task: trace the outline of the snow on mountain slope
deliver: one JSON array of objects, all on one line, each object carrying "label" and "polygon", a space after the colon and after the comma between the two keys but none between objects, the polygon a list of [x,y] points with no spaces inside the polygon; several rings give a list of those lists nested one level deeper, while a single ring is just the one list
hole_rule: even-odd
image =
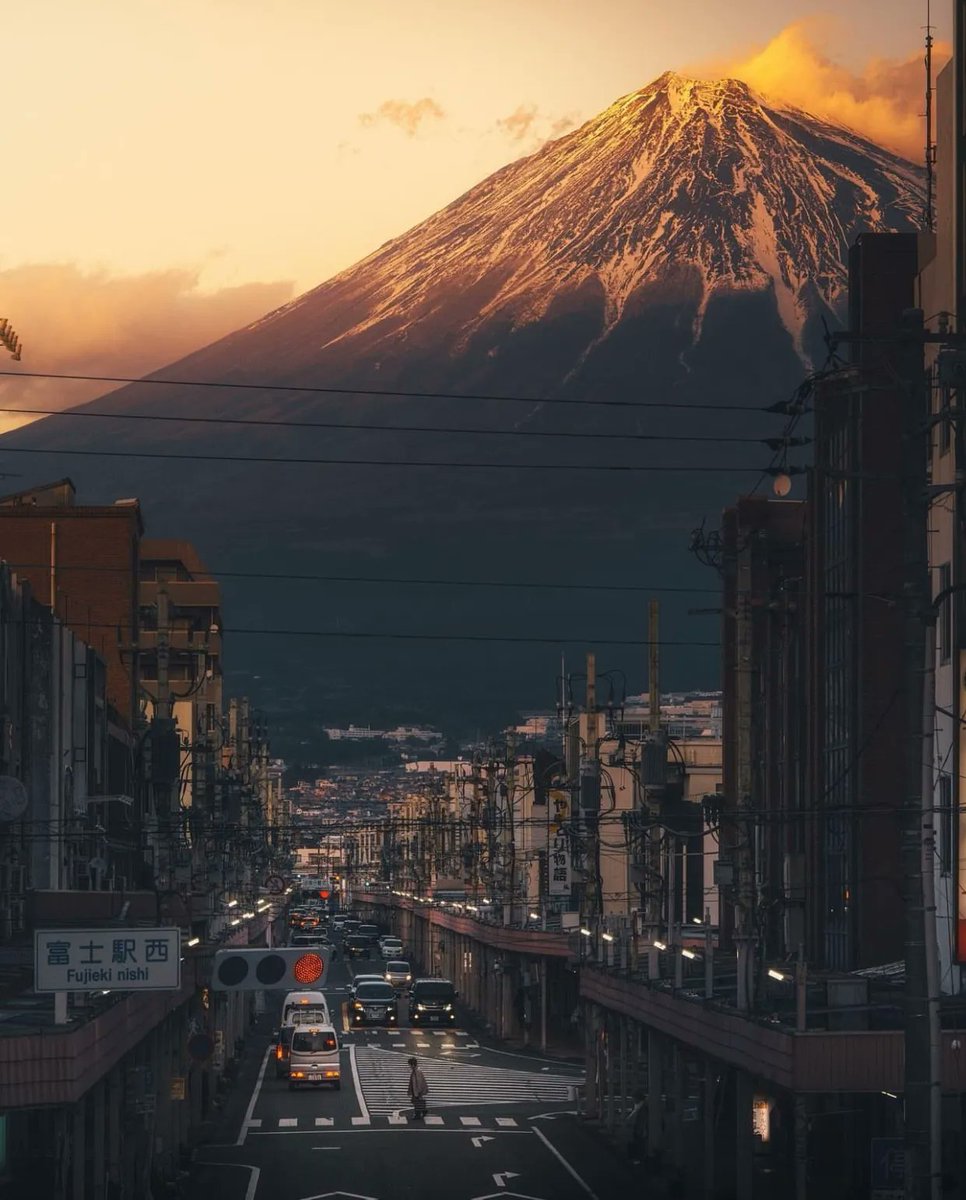
[{"label": "snow on mountain slope", "polygon": [[[845,249],[857,232],[913,228],[923,207],[919,169],[860,137],[796,110],[772,107],[737,80],[699,81],[667,73],[646,88],[621,99],[579,129],[496,173],[429,219],[323,286],[363,280],[371,302],[365,315],[321,344],[322,350],[384,325],[387,338],[398,340],[447,302],[451,284],[464,291],[500,272],[501,282],[465,320],[456,349],[495,314],[511,314],[513,329],[542,319],[557,296],[589,282],[602,288],[605,298],[604,338],[622,316],[629,297],[645,283],[678,277],[686,267],[697,270],[702,296],[696,315],[696,337],[709,298],[720,289],[774,289],[782,322],[798,346],[813,295],[835,309],[845,287]],[[313,300],[312,291],[270,317],[274,320]]]}]

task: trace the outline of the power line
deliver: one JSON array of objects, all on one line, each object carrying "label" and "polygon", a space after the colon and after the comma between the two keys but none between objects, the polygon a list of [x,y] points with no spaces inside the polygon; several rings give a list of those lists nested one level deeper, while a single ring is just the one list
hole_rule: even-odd
[{"label": "power line", "polygon": [[764,412],[760,405],[686,403],[666,401],[637,401],[559,397],[528,397],[482,393],[452,393],[410,390],[239,382],[113,376],[72,373],[6,371],[0,371],[0,377],[47,379],[67,381],[211,388],[317,395],[355,396],[412,399],[520,403],[532,405],[560,405],[628,408],[633,409],[665,409]]},{"label": "power line", "polygon": [[[387,631],[357,631],[218,626],[217,635],[298,637],[339,640],[395,640],[414,641],[527,644],[546,644],[557,645],[576,642],[597,645],[637,647],[655,645],[670,647],[701,647],[718,648],[721,643],[714,641],[664,640],[653,642],[645,638],[590,637],[580,634],[561,636],[533,636],[459,633],[426,633]],[[78,619],[63,621],[75,629],[94,629],[117,630],[122,623],[95,622]],[[37,623],[38,618],[15,618],[3,618],[2,623],[12,625]],[[196,646],[179,647],[177,651],[185,653],[204,648],[200,641]],[[139,633],[155,633],[155,630],[141,627]],[[152,646],[139,647],[141,652],[153,650]]]},{"label": "power line", "polygon": [[268,464],[422,468],[443,469],[471,469],[537,471],[657,472],[666,473],[700,472],[709,473],[749,474],[761,471],[760,466],[693,465],[639,464],[536,463],[428,460],[415,461],[374,459],[321,458],[292,456],[232,455],[205,453],[91,450],[52,448],[14,447],[2,443],[0,453],[24,453],[92,457]]},{"label": "power line", "polygon": [[519,429],[491,429],[475,427],[450,427],[349,422],[281,420],[254,418],[191,416],[164,414],[94,412],[81,409],[60,410],[29,408],[0,408],[0,413],[132,421],[149,421],[181,424],[224,425],[261,428],[319,429],[332,431],[379,432],[542,438],[561,438],[587,440],[612,440],[646,442],[672,442],[761,444],[768,439],[741,436],[652,434],[627,432],[571,431]]},{"label": "power line", "polygon": [[[175,582],[196,582],[217,583],[219,579],[228,578],[286,582],[309,582],[367,584],[383,584],[395,586],[443,586],[524,590],[528,589],[547,590],[601,591],[623,593],[721,594],[718,588],[570,582],[558,581],[514,581],[483,579],[464,579],[381,577],[303,573],[227,571],[208,567],[205,575],[193,580]],[[57,563],[58,574],[74,571],[130,574],[130,565],[116,566],[83,564],[69,565]],[[22,563],[0,558],[13,572],[33,569],[49,571],[50,563]],[[162,587],[165,581],[142,579],[141,583],[159,583]]]}]

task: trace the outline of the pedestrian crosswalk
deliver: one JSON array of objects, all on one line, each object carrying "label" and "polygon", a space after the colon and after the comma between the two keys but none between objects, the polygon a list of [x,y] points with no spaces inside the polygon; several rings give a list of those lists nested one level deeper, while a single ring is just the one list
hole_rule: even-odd
[{"label": "pedestrian crosswalk", "polygon": [[[485,1105],[565,1102],[574,1098],[577,1078],[544,1071],[537,1072],[483,1066],[457,1060],[452,1057],[436,1058],[427,1056],[419,1062],[428,1083],[430,1108],[453,1107],[470,1108]],[[369,1112],[375,1114],[388,1114],[407,1107],[409,1103],[407,1090],[410,1073],[406,1053],[365,1045],[356,1047],[355,1058],[359,1081]]]},{"label": "pedestrian crosswalk", "polygon": [[[378,1114],[371,1113],[368,1117],[357,1116],[323,1117],[304,1116],[300,1117],[254,1118],[248,1121],[248,1128],[253,1132],[275,1132],[285,1130],[304,1132],[315,1130],[336,1132],[340,1130],[357,1129],[361,1127],[386,1128],[411,1124],[412,1109],[410,1105],[389,1112]],[[430,1127],[454,1129],[470,1129],[476,1132],[486,1131],[495,1132],[527,1128],[527,1118],[506,1116],[492,1117],[483,1114],[461,1115],[450,1113],[442,1114],[429,1112],[421,1124]]]}]

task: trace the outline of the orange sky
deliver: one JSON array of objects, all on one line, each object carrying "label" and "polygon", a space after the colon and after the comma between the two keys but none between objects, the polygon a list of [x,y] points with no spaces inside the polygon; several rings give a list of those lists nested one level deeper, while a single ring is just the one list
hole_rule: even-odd
[{"label": "orange sky", "polygon": [[[921,28],[925,6],[910,0],[838,0],[836,24],[790,0],[679,0],[672,6],[630,0],[380,0],[349,6],[326,0],[105,0],[34,0],[6,11],[3,23],[3,252],[0,256],[0,315],[10,318],[25,347],[22,369],[123,374],[148,371],[246,323],[353,262],[436,210],[489,173],[668,70],[727,70],[772,95],[860,129],[916,156],[921,138]],[[0,402],[15,407],[61,407],[97,395],[103,388],[0,381]],[[948,37],[941,12],[937,34]]]}]

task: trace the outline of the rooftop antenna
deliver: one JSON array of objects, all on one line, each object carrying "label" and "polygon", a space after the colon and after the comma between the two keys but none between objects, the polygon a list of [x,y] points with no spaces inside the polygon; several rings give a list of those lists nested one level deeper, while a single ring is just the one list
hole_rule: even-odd
[{"label": "rooftop antenna", "polygon": [[934,41],[931,20],[931,0],[926,0],[925,53],[924,61],[926,78],[925,97],[925,160],[926,182],[925,202],[923,216],[926,230],[932,232],[935,228],[934,198],[935,190],[934,169],[936,161],[936,147],[933,134],[933,84],[932,53]]}]

